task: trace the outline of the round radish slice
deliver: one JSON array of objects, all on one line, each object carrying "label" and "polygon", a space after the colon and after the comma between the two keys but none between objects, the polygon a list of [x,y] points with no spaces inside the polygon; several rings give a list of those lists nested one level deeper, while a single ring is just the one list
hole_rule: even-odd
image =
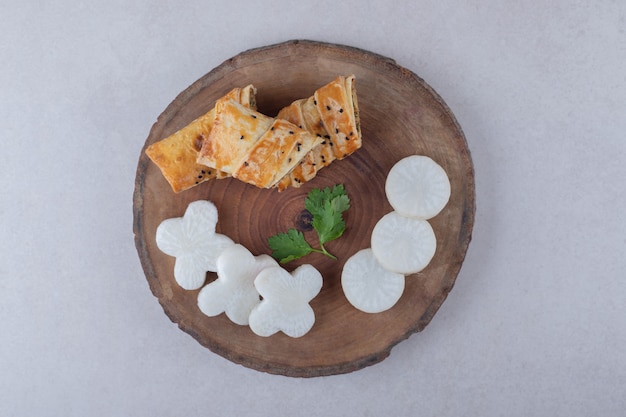
[{"label": "round radish slice", "polygon": [[402,295],[405,285],[405,279],[404,275],[384,269],[374,256],[370,247],[359,251],[350,257],[344,265],[341,277],[341,282],[344,294],[350,303],[356,308],[367,313],[378,313],[389,309],[395,305]]},{"label": "round radish slice", "polygon": [[375,257],[385,269],[402,274],[410,274],[418,272],[425,268],[435,254],[436,246],[436,238],[433,230],[428,221],[403,216],[397,212],[393,211],[382,217],[373,228],[371,239],[371,247]]},{"label": "round radish slice", "polygon": [[402,215],[422,219],[429,219],[437,215],[445,206],[450,198],[451,188],[449,179],[443,168],[427,156],[413,155],[404,158],[397,162],[388,173],[385,185],[387,198],[393,209]]}]

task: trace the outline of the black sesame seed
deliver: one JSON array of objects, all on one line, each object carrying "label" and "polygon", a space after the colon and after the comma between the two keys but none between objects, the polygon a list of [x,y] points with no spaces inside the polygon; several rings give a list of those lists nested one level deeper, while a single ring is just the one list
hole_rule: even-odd
[{"label": "black sesame seed", "polygon": [[341,113],[343,113],[343,108],[340,108],[339,111]]},{"label": "black sesame seed", "polygon": [[314,105],[317,105],[317,101],[315,99],[314,101]]},{"label": "black sesame seed", "polygon": [[196,178],[201,179],[204,177],[201,175],[200,175]]},{"label": "black sesame seed", "polygon": [[354,134],[354,133],[352,130],[349,134],[349,136],[353,136]]},{"label": "black sesame seed", "polygon": [[326,107],[327,110],[331,110],[331,108],[328,104]]},{"label": "black sesame seed", "polygon": [[294,134],[294,132],[293,131],[289,131],[289,134]]},{"label": "black sesame seed", "polygon": [[275,128],[273,125],[271,128],[272,132]]},{"label": "black sesame seed", "polygon": [[337,128],[336,127],[335,131],[338,135],[339,132],[339,129]]},{"label": "black sesame seed", "polygon": [[252,117],[256,119],[258,117],[255,115],[251,115]]},{"label": "black sesame seed", "polygon": [[288,158],[288,162],[291,162],[292,160],[292,158]]},{"label": "black sesame seed", "polygon": [[206,171],[205,170],[201,170],[201,174],[206,174]]},{"label": "black sesame seed", "polygon": [[324,135],[324,138],[329,139],[330,139],[330,135]]},{"label": "black sesame seed", "polygon": [[244,139],[244,135],[241,135],[240,140],[243,140]]},{"label": "black sesame seed", "polygon": [[323,145],[327,144],[326,143],[326,140],[325,140],[320,143]]},{"label": "black sesame seed", "polygon": [[249,163],[246,161],[244,161],[244,166],[249,166]]}]

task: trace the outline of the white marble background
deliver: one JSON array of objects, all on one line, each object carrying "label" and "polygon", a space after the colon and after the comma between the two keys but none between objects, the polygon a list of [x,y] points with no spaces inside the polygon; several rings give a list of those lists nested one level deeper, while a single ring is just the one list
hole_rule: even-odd
[{"label": "white marble background", "polygon": [[[216,2],[204,1],[23,1],[0,1],[0,400],[2,416],[618,416],[626,411],[626,5],[622,0],[576,1],[328,1]],[[333,42],[363,48],[392,58],[424,78],[448,103],[464,130],[476,167],[477,213],[472,243],[455,287],[426,330],[399,344],[384,362],[348,375],[300,380],[261,373],[234,364],[204,348],[169,321],[147,286],[132,240],[132,197],[137,159],[151,125],[162,110],[183,89],[217,65],[244,50],[296,38]]]}]

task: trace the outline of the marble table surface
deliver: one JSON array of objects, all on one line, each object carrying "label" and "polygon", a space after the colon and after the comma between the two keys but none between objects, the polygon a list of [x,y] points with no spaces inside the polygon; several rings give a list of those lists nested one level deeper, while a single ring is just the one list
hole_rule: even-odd
[{"label": "marble table surface", "polygon": [[[42,2],[27,0],[0,4],[0,335],[0,402],[5,416],[383,416],[530,416],[616,416],[626,409],[626,5],[623,1],[484,2],[480,1],[292,1],[252,2],[170,1]],[[201,346],[169,320],[148,287],[133,242],[132,198],[138,158],[152,123],[177,94],[213,68],[242,51],[293,39],[307,39],[353,46],[386,56],[419,75],[443,97],[464,131],[475,166],[477,210],[472,242],[453,290],[426,329],[395,346],[386,360],[350,374],[304,379],[266,374],[237,365]]]}]

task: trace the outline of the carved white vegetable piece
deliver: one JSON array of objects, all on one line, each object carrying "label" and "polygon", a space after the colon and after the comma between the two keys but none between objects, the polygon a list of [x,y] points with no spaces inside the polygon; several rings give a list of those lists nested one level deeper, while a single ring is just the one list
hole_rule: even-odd
[{"label": "carved white vegetable piece", "polygon": [[224,312],[229,319],[238,325],[247,325],[250,312],[260,301],[260,296],[254,285],[254,280],[262,270],[271,267],[277,267],[278,263],[269,255],[254,256],[250,251],[240,244],[236,244],[225,249],[217,259],[217,272],[218,278],[204,287],[198,294],[198,305],[201,311],[208,316],[216,316]]},{"label": "carved white vegetable piece", "polygon": [[370,247],[359,251],[350,257],[344,265],[341,277],[342,289],[349,302],[356,308],[367,313],[378,313],[389,309],[395,305],[400,298],[405,288],[405,275],[384,269],[374,256]]},{"label": "carved white vegetable piece", "polygon": [[388,174],[385,185],[386,196],[394,210],[405,216],[423,219],[429,219],[436,216],[445,206],[450,198],[451,188],[449,179],[444,169],[429,157],[420,155],[412,155],[402,159],[395,164]]},{"label": "carved white vegetable piece", "polygon": [[418,272],[425,268],[434,256],[437,244],[434,232],[428,221],[403,216],[393,210],[381,218],[374,227],[371,238],[371,247],[376,258],[385,269],[402,274],[410,274]]},{"label": "carved white vegetable piece", "polygon": [[232,240],[226,236],[215,232],[218,216],[217,209],[212,202],[201,200],[189,204],[183,217],[166,219],[158,227],[156,231],[156,242],[159,249],[168,255],[176,257],[174,275],[176,282],[184,289],[191,290],[199,288],[204,284],[207,271],[216,272],[216,259],[225,248],[234,244]]},{"label": "carved white vegetable piece", "polygon": [[321,290],[323,282],[320,272],[311,265],[305,264],[294,270],[291,274],[281,267],[267,268],[260,272],[255,281],[255,285],[263,300],[252,311],[249,318],[249,324],[252,331],[257,335],[266,337],[280,331],[291,337],[297,338],[306,334],[312,327],[315,321],[315,314],[309,303]]}]

